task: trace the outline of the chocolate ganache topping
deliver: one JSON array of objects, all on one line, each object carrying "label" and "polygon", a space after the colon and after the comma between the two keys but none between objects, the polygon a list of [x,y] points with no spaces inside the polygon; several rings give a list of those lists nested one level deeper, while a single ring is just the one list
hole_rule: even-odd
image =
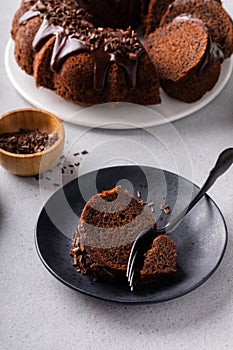
[{"label": "chocolate ganache topping", "polygon": [[33,17],[38,16],[42,18],[42,23],[33,41],[33,48],[37,53],[49,39],[54,36],[55,40],[51,59],[50,63],[50,67],[53,72],[58,72],[64,62],[69,56],[83,52],[87,52],[91,54],[94,60],[94,88],[98,91],[103,90],[105,83],[108,70],[111,64],[115,63],[124,69],[126,76],[129,88],[134,89],[136,88],[137,69],[140,56],[146,52],[138,40],[137,33],[129,27],[127,30],[106,28],[95,28],[91,22],[91,16],[82,8],[77,5],[77,1],[60,1],[50,0],[44,1],[40,0],[33,3],[27,12],[19,19],[19,24],[22,25]]}]

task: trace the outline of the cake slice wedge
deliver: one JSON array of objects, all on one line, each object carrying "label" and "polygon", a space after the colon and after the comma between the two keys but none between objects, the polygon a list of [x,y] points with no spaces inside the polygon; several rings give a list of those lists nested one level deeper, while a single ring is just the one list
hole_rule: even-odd
[{"label": "cake slice wedge", "polygon": [[208,29],[213,41],[217,43],[219,47],[224,53],[224,58],[230,57],[233,52],[233,24],[231,19],[229,15],[222,6],[221,1],[215,0],[176,0],[170,4],[167,9],[161,20],[160,25],[170,22],[176,17],[181,14],[189,14],[193,17],[201,19]]},{"label": "cake slice wedge", "polygon": [[[127,283],[126,274],[128,260],[133,243],[135,239],[142,230],[156,228],[156,222],[154,217],[150,211],[146,210],[142,201],[132,196],[125,190],[120,185],[110,190],[94,195],[86,204],[83,210],[74,235],[70,252],[72,259],[72,263],[78,272],[90,276],[94,279],[103,279],[120,283]],[[175,245],[168,236],[164,236],[164,238],[157,237],[154,241],[148,252],[145,256],[145,263],[142,269],[141,278],[139,273],[138,284],[147,284],[157,280],[160,275],[175,273],[176,269],[175,254]],[[160,254],[165,253],[164,260],[166,264],[161,263]],[[151,270],[150,262],[157,265]],[[173,259],[172,263],[167,263],[171,255]],[[172,255],[167,247],[172,247]]]},{"label": "cake slice wedge", "polygon": [[212,40],[207,28],[201,20],[193,17],[190,15],[184,14],[174,18],[171,22],[156,29],[148,38],[146,42],[148,53],[154,65],[156,72],[159,77],[161,86],[167,94],[184,102],[190,103],[199,100],[203,95],[214,87],[219,78],[221,67],[221,63],[223,60],[223,53],[216,43]]}]

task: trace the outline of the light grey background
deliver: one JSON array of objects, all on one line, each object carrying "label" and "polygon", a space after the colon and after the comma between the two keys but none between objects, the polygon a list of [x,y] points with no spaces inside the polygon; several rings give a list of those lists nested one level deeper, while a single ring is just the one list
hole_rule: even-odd
[{"label": "light grey background", "polygon": [[[0,167],[0,346],[1,350],[20,349],[49,350],[53,348],[60,349],[139,349],[178,350],[209,349],[213,350],[232,349],[233,345],[233,290],[233,218],[232,214],[233,196],[233,167],[216,184],[210,193],[224,214],[229,232],[229,240],[225,256],[219,268],[207,282],[195,291],[176,300],[156,305],[120,305],[94,299],[78,293],[63,285],[47,272],[36,254],[34,242],[34,230],[37,218],[45,200],[56,190],[51,181],[45,179],[40,182],[33,178],[23,178],[11,175]],[[88,150],[90,154],[79,159],[83,165],[83,172],[98,167],[110,164],[112,151],[114,155],[113,164],[132,163],[135,159],[134,146],[124,147],[127,142],[133,142],[144,147],[145,153],[139,151],[136,158],[139,163],[158,165],[175,172],[177,163],[182,164],[185,151],[185,161],[180,172],[193,180],[198,185],[202,184],[219,153],[225,148],[233,146],[233,75],[226,87],[213,102],[198,112],[174,123],[173,126],[180,136],[179,141],[184,141],[186,149],[170,133],[166,126],[144,130],[119,131],[103,130],[88,130],[83,127],[65,124],[66,134],[66,147],[64,152],[67,163],[74,161],[73,151]],[[5,72],[3,57],[10,30],[11,20],[15,11],[19,4],[18,0],[0,1],[0,26],[1,30],[0,51],[0,114],[21,107],[29,107],[28,103],[22,99],[11,85]],[[60,179],[59,164],[49,176]],[[67,172],[64,177],[64,182],[76,175]],[[118,141],[119,149],[115,154],[116,145],[114,140],[119,138],[125,142]],[[156,136],[159,132],[164,143],[159,143]],[[225,0],[226,5],[233,10],[230,0]],[[107,147],[100,152],[101,145],[107,141]],[[149,158],[149,153],[156,157]]]}]

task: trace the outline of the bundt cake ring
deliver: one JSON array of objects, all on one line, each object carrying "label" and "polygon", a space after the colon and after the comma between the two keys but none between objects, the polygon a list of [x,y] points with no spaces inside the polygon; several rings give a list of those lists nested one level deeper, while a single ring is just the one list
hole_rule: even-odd
[{"label": "bundt cake ring", "polygon": [[[154,33],[150,35],[150,30],[154,30],[150,20],[155,8],[160,9],[160,19],[164,13],[166,9],[160,6],[161,1],[129,0],[118,1],[114,0],[23,0],[13,19],[11,35],[15,42],[15,47],[14,51],[17,64],[28,74],[33,75],[37,87],[42,87],[52,90],[64,99],[84,106],[88,106],[111,102],[126,102],[144,105],[154,105],[161,102],[160,93],[160,72],[157,68],[157,58],[153,58],[152,40]],[[202,89],[202,94],[193,94],[198,99],[215,85],[220,73],[221,54],[213,55],[210,45],[206,45],[205,57],[212,57],[205,62],[205,72],[208,77],[208,70],[215,75],[214,84],[206,84],[206,88]],[[150,45],[141,42],[135,29],[141,21]],[[219,0],[198,0],[208,5],[218,3],[225,16],[225,12]],[[233,46],[232,31],[228,33],[228,40],[232,45],[228,51],[226,58],[231,55]],[[179,92],[176,96],[176,91],[182,89],[182,84],[178,84],[171,96],[179,99],[183,92]],[[232,27],[230,17],[226,14],[226,22],[229,18]],[[193,99],[188,99],[184,102],[193,102]],[[171,0],[165,3],[170,6]],[[202,60],[196,66],[202,65]],[[189,41],[192,36],[187,36]],[[163,26],[169,26],[166,22]],[[169,88],[166,93],[170,94]]]}]

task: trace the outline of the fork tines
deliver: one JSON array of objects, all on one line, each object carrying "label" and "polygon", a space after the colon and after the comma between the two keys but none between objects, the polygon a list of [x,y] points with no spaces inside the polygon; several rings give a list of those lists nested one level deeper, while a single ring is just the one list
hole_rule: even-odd
[{"label": "fork tines", "polygon": [[133,291],[135,282],[136,275],[136,271],[141,265],[143,256],[145,251],[147,251],[149,247],[149,245],[155,236],[157,235],[158,231],[145,229],[138,235],[133,244],[131,250],[130,255],[128,261],[126,276],[130,287],[130,290]]}]

